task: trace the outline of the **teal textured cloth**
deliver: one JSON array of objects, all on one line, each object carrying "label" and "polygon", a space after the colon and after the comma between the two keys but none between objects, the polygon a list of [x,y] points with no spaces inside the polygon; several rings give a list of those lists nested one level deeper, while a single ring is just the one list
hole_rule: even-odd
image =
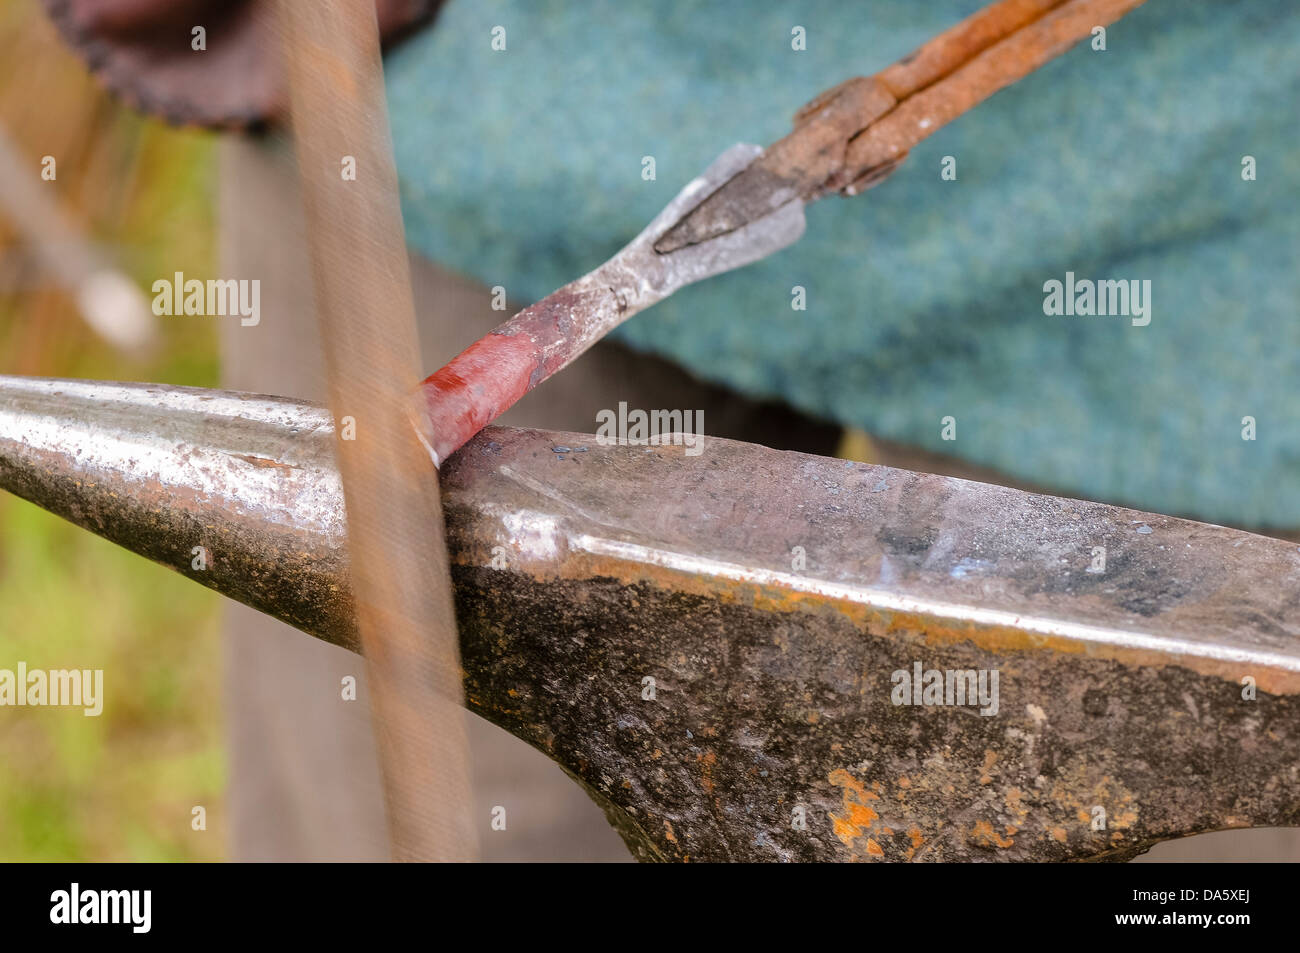
[{"label": "teal textured cloth", "polygon": [[[1023,480],[1097,499],[1246,525],[1300,526],[1300,154],[1296,134],[1300,93],[1300,4],[1270,0],[1200,3],[1153,0],[1108,29],[1105,52],[1081,45],[933,135],[882,185],[855,199],[829,198],[809,207],[807,234],[798,244],[759,264],[686,289],[619,330],[626,344],[671,358],[698,375],[757,397],[778,397],[806,412],[994,467]],[[530,302],[593,268],[625,243],[718,153],[737,140],[765,144],[788,133],[792,111],[813,95],[851,76],[874,73],[983,4],[960,2],[604,3],[452,1],[431,30],[400,47],[387,62],[388,90],[409,240],[430,257]],[[1128,317],[1045,315],[1045,282],[1076,278],[1150,280],[1150,324],[1136,327]],[[806,29],[807,50],[792,50],[792,27]],[[806,288],[806,311],[790,307],[795,285]],[[1255,157],[1257,179],[1243,180],[1243,156]],[[955,441],[942,440],[942,418],[955,417]],[[941,179],[943,157],[955,158],[956,180]],[[491,49],[495,26],[505,27],[505,51]],[[643,156],[654,156],[656,179],[643,179]],[[1245,417],[1255,421],[1255,440],[1242,439]]]}]

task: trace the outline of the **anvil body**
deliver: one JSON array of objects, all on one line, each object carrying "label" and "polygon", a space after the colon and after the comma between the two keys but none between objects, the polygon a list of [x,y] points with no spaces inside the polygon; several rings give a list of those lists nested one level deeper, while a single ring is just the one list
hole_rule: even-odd
[{"label": "anvil body", "polygon": [[[687,860],[1055,860],[1128,857],[1164,838],[1229,827],[1295,825],[1300,766],[1300,556],[1294,544],[1216,526],[983,484],[709,439],[698,457],[676,444],[603,446],[588,435],[489,428],[446,462],[441,477],[469,707],[550,755],[589,790],[640,858]],[[6,378],[0,381],[0,485],[120,544],[319,637],[355,650],[342,497],[332,458],[333,423],[324,408],[288,399],[163,386]],[[895,672],[929,672],[997,673],[997,714],[970,705],[897,702]],[[195,569],[197,546],[211,557]]]}]

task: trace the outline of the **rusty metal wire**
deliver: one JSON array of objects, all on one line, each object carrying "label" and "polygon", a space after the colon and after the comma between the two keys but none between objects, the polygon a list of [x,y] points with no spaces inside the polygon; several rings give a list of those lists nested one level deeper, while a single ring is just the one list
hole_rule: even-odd
[{"label": "rusty metal wire", "polygon": [[853,196],[882,181],[903,161],[911,148],[975,105],[1050,61],[1100,26],[1107,26],[1145,0],[1000,0],[940,34],[909,55],[873,76],[853,78],[817,96],[796,113],[793,133],[769,147],[761,158],[709,197],[655,243],[656,252],[667,253],[726,234],[796,198],[808,202],[834,192]]}]

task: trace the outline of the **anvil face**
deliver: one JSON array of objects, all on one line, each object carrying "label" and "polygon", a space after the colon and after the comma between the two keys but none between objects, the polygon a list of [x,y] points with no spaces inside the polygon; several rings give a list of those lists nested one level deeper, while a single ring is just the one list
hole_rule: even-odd
[{"label": "anvil face", "polygon": [[[490,428],[448,460],[441,474],[469,707],[545,752],[585,785],[641,858],[707,860],[1055,860],[1126,857],[1164,838],[1229,827],[1295,824],[1300,767],[1300,555],[1293,544],[1215,526],[948,478],[776,451],[710,437],[699,456],[676,444],[606,446],[591,436]],[[322,408],[285,399],[159,386],[6,378],[0,381],[0,484],[87,528],[326,640],[355,649],[341,491],[332,461],[333,423]],[[196,546],[211,557],[194,569]]]}]

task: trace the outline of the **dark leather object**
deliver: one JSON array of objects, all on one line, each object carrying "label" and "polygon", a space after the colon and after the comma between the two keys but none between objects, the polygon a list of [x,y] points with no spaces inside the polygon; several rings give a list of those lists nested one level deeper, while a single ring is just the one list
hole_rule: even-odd
[{"label": "dark leather object", "polygon": [[[44,6],[63,37],[110,90],[136,108],[174,124],[229,128],[253,128],[282,119],[286,100],[283,73],[269,16],[275,15],[267,0],[43,0]],[[432,21],[443,0],[375,0],[385,48]],[[194,27],[204,27],[206,50],[193,49]]]}]

